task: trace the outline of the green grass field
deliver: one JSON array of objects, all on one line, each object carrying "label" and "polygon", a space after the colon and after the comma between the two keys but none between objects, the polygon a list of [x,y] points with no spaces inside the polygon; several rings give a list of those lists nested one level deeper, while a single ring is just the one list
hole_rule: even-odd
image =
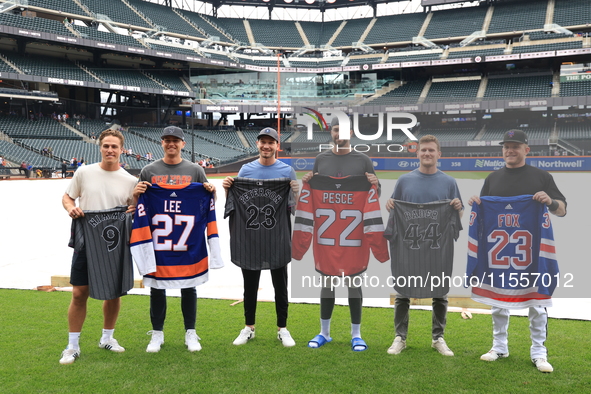
[{"label": "green grass field", "polygon": [[81,339],[82,356],[72,365],[59,365],[58,360],[67,342],[67,309],[71,294],[66,292],[45,293],[34,291],[0,289],[2,308],[0,346],[0,393],[255,393],[404,393],[435,392],[448,393],[591,392],[590,364],[591,357],[586,340],[590,322],[550,319],[547,345],[555,372],[549,375],[538,372],[529,360],[529,334],[527,317],[512,317],[510,329],[511,357],[491,363],[480,361],[478,356],[489,350],[491,342],[491,319],[489,315],[474,315],[473,320],[463,320],[458,313],[449,313],[446,338],[456,357],[444,357],[430,347],[431,312],[412,309],[407,350],[396,357],[385,352],[393,340],[393,310],[384,308],[364,308],[362,333],[369,346],[366,352],[353,352],[350,348],[350,329],[348,307],[335,307],[332,329],[333,341],[319,349],[306,348],[306,344],[319,330],[319,305],[290,304],[289,328],[297,344],[295,348],[284,348],[276,338],[274,304],[266,302],[259,303],[257,318],[257,337],[244,346],[233,346],[232,341],[243,326],[243,306],[230,306],[232,301],[203,299],[198,300],[197,333],[202,337],[202,352],[190,353],[185,348],[179,298],[170,298],[165,331],[166,342],[159,353],[149,354],[144,351],[149,339],[149,296],[124,296],[115,338],[128,350],[120,355],[97,347],[102,325],[101,303],[92,299],[89,303],[88,316]]}]

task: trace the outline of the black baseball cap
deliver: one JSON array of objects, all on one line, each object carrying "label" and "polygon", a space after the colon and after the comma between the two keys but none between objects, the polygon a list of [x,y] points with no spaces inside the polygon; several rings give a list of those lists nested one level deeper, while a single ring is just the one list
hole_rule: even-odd
[{"label": "black baseball cap", "polygon": [[500,145],[502,145],[506,142],[515,142],[519,143],[528,144],[528,140],[527,136],[525,132],[521,130],[514,129],[507,131],[504,135],[504,137],[502,142],[500,142]]},{"label": "black baseball cap", "polygon": [[274,139],[278,142],[279,142],[279,137],[277,132],[275,129],[268,127],[261,130],[257,137],[257,140],[261,138],[263,136],[268,136]]},{"label": "black baseball cap", "polygon": [[184,135],[184,133],[182,129],[176,126],[168,126],[163,130],[161,138],[162,139],[166,138],[164,137],[170,136],[178,138],[184,141],[185,140]]}]

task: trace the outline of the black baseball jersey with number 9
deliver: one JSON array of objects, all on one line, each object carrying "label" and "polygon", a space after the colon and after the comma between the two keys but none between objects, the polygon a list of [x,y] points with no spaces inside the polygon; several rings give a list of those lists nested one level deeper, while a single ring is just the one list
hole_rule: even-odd
[{"label": "black baseball jersey with number 9", "polygon": [[290,213],[295,203],[292,196],[289,178],[266,179],[266,180],[236,177],[230,190],[226,202],[224,218],[229,216],[231,259],[233,263],[241,268],[249,270],[277,269],[287,265],[291,259],[291,228]]}]

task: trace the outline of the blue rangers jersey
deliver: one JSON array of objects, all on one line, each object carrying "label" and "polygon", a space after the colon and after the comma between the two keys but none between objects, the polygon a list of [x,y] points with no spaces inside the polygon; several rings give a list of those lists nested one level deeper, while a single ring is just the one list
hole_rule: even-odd
[{"label": "blue rangers jersey", "polygon": [[[189,183],[191,184],[174,185],[158,184],[148,188],[140,197],[137,204],[131,237],[131,252],[146,286],[163,289],[172,288],[176,289],[192,287],[205,283],[208,279],[208,268],[223,268],[220,251],[213,195],[205,190],[201,183]],[[208,259],[205,233],[206,229],[211,255]]]},{"label": "blue rangers jersey", "polygon": [[481,204],[473,204],[470,216],[467,274],[467,285],[472,286],[472,297],[475,301],[502,308],[523,308],[531,306],[551,306],[551,297],[557,285],[559,269],[556,258],[553,234],[549,213],[546,206],[532,199],[532,194],[512,197],[481,197]]}]

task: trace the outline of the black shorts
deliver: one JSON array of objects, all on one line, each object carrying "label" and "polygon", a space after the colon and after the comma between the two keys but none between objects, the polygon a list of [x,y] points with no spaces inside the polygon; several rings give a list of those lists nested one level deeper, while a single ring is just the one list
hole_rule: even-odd
[{"label": "black shorts", "polygon": [[73,254],[71,270],[70,279],[70,283],[74,286],[89,286],[88,265],[86,253],[85,249],[83,249],[79,252],[74,252]]}]

